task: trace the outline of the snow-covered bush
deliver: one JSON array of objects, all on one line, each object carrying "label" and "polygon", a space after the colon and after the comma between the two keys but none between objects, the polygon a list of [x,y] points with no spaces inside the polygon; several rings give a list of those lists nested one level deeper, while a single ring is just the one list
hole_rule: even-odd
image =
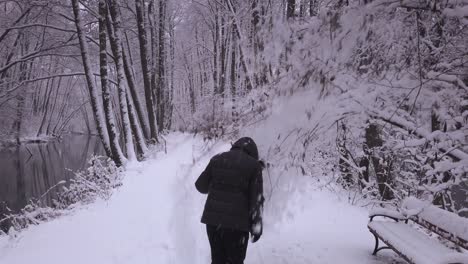
[{"label": "snow-covered bush", "polygon": [[112,193],[113,189],[121,185],[121,168],[117,167],[114,162],[107,158],[94,156],[89,160],[90,167],[84,171],[77,172],[69,185],[64,187],[60,193],[58,198],[55,202],[55,207],[60,208],[65,208],[72,204],[78,203],[78,202],[86,204],[92,202],[97,198],[104,199],[108,199]]}]

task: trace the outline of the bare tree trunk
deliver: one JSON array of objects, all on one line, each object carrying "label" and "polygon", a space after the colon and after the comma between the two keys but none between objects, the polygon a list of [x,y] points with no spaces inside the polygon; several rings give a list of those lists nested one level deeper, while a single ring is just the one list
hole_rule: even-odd
[{"label": "bare tree trunk", "polygon": [[[257,69],[259,65],[259,44],[260,46],[259,32],[260,14],[259,10],[260,8],[257,2],[258,1],[253,0],[251,4],[251,11],[252,15],[251,20],[251,27],[250,32],[251,44],[253,51],[253,59],[252,61],[255,69]],[[256,84],[260,84],[261,82],[258,72],[254,72],[253,75],[254,80]]]},{"label": "bare tree trunk", "polygon": [[74,80],[72,78],[68,78],[67,85],[66,83],[65,90],[62,96],[60,96],[57,91],[56,99],[60,97],[61,97],[61,101],[58,105],[57,117],[56,118],[54,124],[52,124],[52,118],[49,123],[50,130],[50,132],[48,127],[48,134],[50,133],[55,136],[55,132],[58,124],[63,116],[64,106],[65,103],[68,99],[69,92],[71,84]]},{"label": "bare tree trunk", "polygon": [[53,118],[57,102],[58,95],[61,85],[62,81],[62,77],[59,77],[59,80],[56,88],[56,92],[54,98],[54,102],[52,106],[51,112],[47,126],[46,133],[46,135],[50,135],[50,126],[53,120]]},{"label": "bare tree trunk", "polygon": [[[36,135],[38,137],[45,134],[45,127],[49,113],[50,105],[50,101],[52,97],[52,93],[55,86],[55,78],[50,78],[46,83],[45,92],[43,97],[43,101],[41,105],[40,110],[41,110],[43,115],[41,121],[40,126]],[[55,70],[56,62],[53,67],[51,62],[48,68],[48,71]]]},{"label": "bare tree trunk", "polygon": [[186,52],[183,56],[184,62],[184,67],[187,75],[188,83],[188,84],[189,97],[190,109],[193,114],[196,110],[194,85],[193,84],[193,73],[190,68],[189,66],[191,62],[192,61],[189,62]]},{"label": "bare tree trunk", "polygon": [[131,93],[127,92],[127,99],[129,106],[129,116],[133,134],[135,138],[137,149],[139,156],[144,156],[148,150],[142,130],[140,125],[138,122],[138,118],[137,116],[135,107],[133,102],[134,100],[132,97]]},{"label": "bare tree trunk", "polygon": [[157,0],[151,0],[148,6],[147,20],[150,30],[150,37],[149,52],[152,53],[148,56],[152,59],[150,61],[151,66],[150,71],[151,72],[150,77],[150,83],[153,100],[155,111],[156,121],[156,125],[159,124],[159,101],[158,101],[160,90],[158,76],[159,78],[158,61],[158,31],[159,33],[157,26],[155,10],[157,8],[156,6]]},{"label": "bare tree trunk", "polygon": [[[25,101],[24,94],[20,92],[16,97],[17,101],[16,118],[15,122],[16,126],[15,128],[16,132],[16,139],[18,147],[18,149],[21,142],[21,127],[23,119],[24,103]],[[20,68],[22,69],[20,75],[20,81],[24,80],[26,76],[27,64],[25,63],[21,63]]]},{"label": "bare tree trunk", "polygon": [[287,0],[287,17],[288,19],[293,17],[295,16],[296,0]]},{"label": "bare tree trunk", "polygon": [[151,87],[151,82],[149,69],[148,62],[148,48],[146,35],[146,31],[144,25],[144,6],[142,0],[135,0],[135,4],[137,17],[137,23],[139,40],[140,50],[140,58],[142,67],[144,87],[145,94],[146,104],[149,120],[151,138],[157,141],[157,135],[158,133],[154,105],[154,100],[152,92],[153,87]]},{"label": "bare tree trunk", "polygon": [[318,12],[317,0],[309,0],[309,15],[312,16],[316,16]]},{"label": "bare tree trunk", "polygon": [[[203,60],[199,60],[198,64],[197,62],[198,70],[198,74],[200,82],[199,84],[200,90],[201,92],[203,85],[204,87],[204,82],[202,74],[203,70],[202,63],[203,65]],[[196,52],[197,58],[201,58],[202,57],[202,53],[200,50],[199,43],[199,37],[198,28],[195,28],[195,41],[197,44],[195,50],[196,48]],[[171,39],[170,41],[172,41]],[[172,48],[171,46],[170,48]],[[200,94],[201,96],[201,93]]]},{"label": "bare tree trunk", "polygon": [[390,200],[394,198],[393,188],[390,187],[394,185],[391,175],[392,164],[392,160],[378,149],[385,143],[382,137],[382,127],[375,123],[371,123],[365,130],[366,146],[370,152],[370,156],[369,160],[374,169],[380,195],[383,200]]},{"label": "bare tree trunk", "polygon": [[[65,93],[66,96],[63,101],[59,111],[59,115],[57,119],[56,123],[53,130],[53,134],[56,135],[57,135],[58,128],[63,119],[66,114],[66,107],[70,104],[68,104],[71,94],[70,90],[71,92],[75,86],[77,81],[76,79],[74,83],[72,78],[70,78],[70,81],[68,85],[67,89]],[[85,120],[86,123],[89,120]]]},{"label": "bare tree trunk", "polygon": [[[88,134],[91,135],[92,131],[91,130],[90,119],[88,113],[88,109],[87,107],[83,107],[81,111],[83,115],[87,129]],[[80,91],[84,99],[85,97],[86,99],[86,94],[85,90],[81,85],[80,87]],[[59,127],[58,131],[60,131],[62,129]]]},{"label": "bare tree trunk", "polygon": [[[131,62],[128,57],[124,48],[123,46],[122,49],[122,56],[124,69],[129,89],[138,118],[145,138],[148,139],[150,138],[150,133],[146,118],[145,118],[144,114],[139,97],[137,92],[133,74],[132,71]],[[130,49],[128,52],[129,52],[130,55]]]},{"label": "bare tree trunk", "polygon": [[109,6],[114,29],[114,36],[110,36],[111,41],[112,45],[111,46],[116,64],[117,78],[119,100],[125,143],[126,144],[127,158],[130,160],[136,160],[136,156],[133,141],[131,128],[128,111],[127,92],[125,86],[125,79],[123,65],[122,61],[121,24],[120,16],[116,0],[112,0]]},{"label": "bare tree trunk", "polygon": [[306,15],[306,1],[308,0],[300,0],[300,7],[299,14],[300,12],[300,17],[305,17]]},{"label": "bare tree trunk", "polygon": [[168,120],[166,129],[170,129],[172,125],[172,119],[174,104],[173,102],[175,86],[174,84],[175,64],[175,27],[174,22],[172,17],[169,26],[169,37],[170,61],[170,80],[169,84],[170,94],[169,104],[168,107],[169,107],[167,116]]},{"label": "bare tree trunk", "polygon": [[220,41],[220,71],[220,80],[219,93],[220,93],[222,97],[224,97],[226,78],[226,49],[228,31],[227,28],[227,24],[224,19],[225,18],[221,17],[221,36],[219,41]]},{"label": "bare tree trunk", "polygon": [[231,46],[231,71],[230,75],[231,89],[232,111],[232,121],[235,125],[236,124],[238,120],[238,115],[236,109],[236,98],[237,94],[236,87],[237,82],[236,55],[237,41],[235,31],[233,27],[232,29]]},{"label": "bare tree trunk", "polygon": [[166,3],[165,5],[166,0],[159,0],[159,19],[158,28],[159,30],[158,35],[159,39],[158,44],[159,51],[158,52],[158,85],[159,91],[157,101],[157,105],[159,109],[157,115],[159,131],[161,131],[164,127],[164,123],[166,107],[166,102],[167,98],[166,93],[167,89],[166,84],[165,61],[165,41]]},{"label": "bare tree trunk", "polygon": [[[240,62],[245,74],[245,78],[247,87],[247,91],[253,89],[254,85],[254,84],[252,80],[251,73],[248,67],[243,49],[241,45],[239,45],[239,50]],[[232,3],[231,0],[226,0],[226,1],[231,12],[233,17],[233,26],[238,39],[239,39],[242,44],[243,40],[240,30],[239,25],[240,27],[240,23],[237,19],[236,13],[236,9]]]},{"label": "bare tree trunk", "polygon": [[50,110],[49,104],[52,93],[54,85],[54,80],[56,79],[52,79],[51,82],[50,86],[46,87],[46,91],[44,103],[44,111],[40,126],[38,132],[36,136],[38,137],[41,135],[45,134],[45,126],[47,118],[49,114],[49,108]]},{"label": "bare tree trunk", "polygon": [[213,33],[212,32],[213,38],[213,86],[214,84],[213,90],[214,94],[219,94],[218,77],[218,53],[219,33],[219,20],[218,9],[216,6],[215,17],[214,16],[215,23],[215,27]]},{"label": "bare tree trunk", "polygon": [[99,0],[99,32],[100,62],[100,76],[102,93],[102,97],[106,122],[107,129],[109,134],[110,146],[112,152],[112,156],[117,165],[121,165],[126,161],[119,143],[119,134],[116,127],[114,117],[114,113],[111,101],[111,92],[109,87],[108,78],[108,70],[107,47],[107,28],[106,24],[107,14],[107,6],[105,0]]},{"label": "bare tree trunk", "polygon": [[90,96],[91,104],[93,111],[97,129],[100,137],[102,141],[106,154],[110,157],[112,157],[112,153],[110,147],[108,132],[107,131],[104,120],[100,103],[99,103],[97,90],[94,84],[88,54],[88,48],[85,34],[82,28],[83,28],[79,9],[79,0],[71,0],[74,15],[75,19],[75,23],[79,40],[83,65]]},{"label": "bare tree trunk", "polygon": [[[42,92],[40,92],[39,97],[42,97],[38,99],[42,101],[38,102],[38,112],[43,112],[45,111],[46,103],[49,98],[47,95],[48,95],[50,87],[50,82],[54,82],[54,78],[50,78],[48,79],[47,80],[45,86],[44,96],[41,96]],[[51,72],[52,68],[52,63],[49,63],[48,72]],[[41,89],[42,91],[42,86]]]},{"label": "bare tree trunk", "polygon": [[[81,112],[83,116],[83,120],[84,119],[88,134],[91,134],[91,129],[89,121],[88,113],[87,112],[86,107],[82,108],[81,107]],[[58,130],[57,130],[58,132],[60,131]]]}]

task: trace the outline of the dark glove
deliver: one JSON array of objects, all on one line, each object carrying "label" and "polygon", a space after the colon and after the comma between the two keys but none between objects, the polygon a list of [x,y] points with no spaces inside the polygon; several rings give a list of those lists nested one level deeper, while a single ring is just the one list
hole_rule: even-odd
[{"label": "dark glove", "polygon": [[263,160],[259,160],[260,165],[262,170],[265,169],[266,165],[264,161]]},{"label": "dark glove", "polygon": [[251,242],[253,243],[257,242],[260,238],[262,234],[263,231],[262,224],[260,221],[259,223],[252,225],[250,233],[251,233]]},{"label": "dark glove", "polygon": [[251,242],[254,243],[258,241],[260,239],[261,235],[262,234],[252,234],[251,237]]}]

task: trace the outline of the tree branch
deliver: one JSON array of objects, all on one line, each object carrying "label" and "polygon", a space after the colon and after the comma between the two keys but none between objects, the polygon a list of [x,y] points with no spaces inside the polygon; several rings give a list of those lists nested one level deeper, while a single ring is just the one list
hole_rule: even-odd
[{"label": "tree branch", "polygon": [[[22,13],[20,17],[12,24],[15,25],[18,23],[31,11],[32,7],[29,7],[26,11]],[[4,33],[0,36],[0,44],[6,36],[11,30],[12,29],[6,29]]]},{"label": "tree branch", "polygon": [[[410,133],[422,138],[428,139],[431,133],[425,129],[417,128],[414,124],[399,117],[394,115],[390,115],[380,110],[375,109],[370,111],[370,116],[374,118],[379,119],[397,127],[404,129]],[[439,147],[440,152],[441,151],[445,153],[443,154],[449,156],[456,161],[463,160],[468,160],[468,154],[461,150],[457,149],[450,149],[450,151],[444,148]]]},{"label": "tree branch", "polygon": [[67,32],[76,33],[76,30],[63,28],[51,25],[38,23],[34,23],[30,24],[27,24],[15,26],[10,27],[6,30],[22,29],[32,27],[41,27],[48,28],[60,31]]},{"label": "tree branch", "polygon": [[[84,72],[76,72],[74,73],[63,73],[54,75],[44,76],[28,80],[26,80],[20,83],[14,87],[4,92],[4,94],[0,94],[0,99],[4,99],[2,102],[0,102],[0,107],[5,103],[11,99],[13,98],[7,96],[11,96],[11,92],[12,93],[23,86],[23,85],[34,82],[39,81],[45,80],[53,78],[61,77],[82,76],[86,75],[85,74]],[[111,79],[107,80],[117,86],[117,82]],[[97,73],[96,73],[92,74],[99,77],[101,75]],[[5,99],[4,98],[6,97],[9,97]]]},{"label": "tree branch", "polygon": [[38,57],[49,56],[59,56],[56,54],[49,55],[48,53],[42,53],[45,52],[50,51],[61,48],[71,46],[75,46],[78,44],[64,44],[62,45],[49,47],[44,49],[40,49],[27,54],[16,60],[9,63],[1,68],[0,69],[0,73],[2,73],[18,63],[24,62]]}]

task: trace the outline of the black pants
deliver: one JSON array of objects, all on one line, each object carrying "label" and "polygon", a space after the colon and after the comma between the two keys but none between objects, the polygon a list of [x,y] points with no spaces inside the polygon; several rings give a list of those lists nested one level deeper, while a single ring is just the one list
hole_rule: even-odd
[{"label": "black pants", "polygon": [[218,227],[210,225],[206,225],[208,237],[211,249],[212,264],[243,264],[246,256],[249,234],[248,232]]}]

